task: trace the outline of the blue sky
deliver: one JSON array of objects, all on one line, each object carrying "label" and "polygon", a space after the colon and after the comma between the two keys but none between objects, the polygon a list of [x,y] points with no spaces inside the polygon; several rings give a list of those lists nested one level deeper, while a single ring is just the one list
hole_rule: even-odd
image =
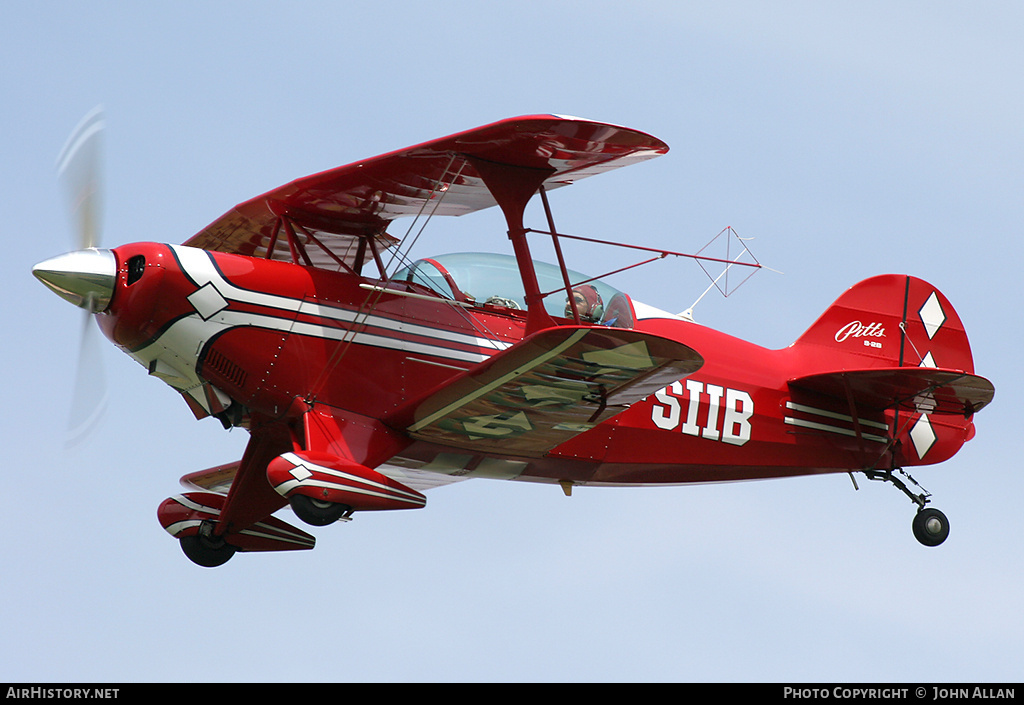
[{"label": "blue sky", "polygon": [[[8,341],[0,348],[4,371],[4,511],[0,513],[0,681],[359,681],[363,680],[1020,681],[1024,647],[1017,499],[1021,494],[1020,345],[1024,138],[1021,127],[1024,11],[1013,2],[529,2],[442,2],[13,3],[0,26],[0,174],[7,255],[0,260]],[[552,193],[556,223],[566,232],[693,252],[731,225],[774,272],[761,272],[727,299],[711,294],[695,310],[698,321],[768,347],[788,346],[847,286],[876,273],[919,275],[945,292],[966,324],[978,372],[994,380],[997,400],[977,418],[978,436],[951,461],[914,472],[952,522],[951,538],[937,550],[920,547],[910,533],[913,505],[893,488],[862,480],[857,492],[846,475],[697,487],[579,490],[566,499],[557,487],[479,480],[434,490],[424,511],[360,516],[348,525],[318,529],[314,552],[239,556],[217,571],[191,565],[155,520],[158,503],[179,491],[179,476],[240,457],[247,436],[192,417],[179,397],[110,345],[103,351],[111,406],[89,442],[69,453],[61,448],[79,338],[79,312],[44,289],[29,275],[32,264],[73,247],[54,171],[56,155],[79,118],[100,102],[107,113],[104,245],[143,240],[182,242],[234,205],[294,178],[513,115],[551,111],[628,125],[663,138],[672,148],[667,156]],[[683,311],[703,292],[708,280],[692,261],[621,276],[613,284],[660,308]],[[431,225],[413,255],[463,250],[508,250],[499,213],[482,213]],[[572,249],[573,268],[602,272],[618,253]]]}]

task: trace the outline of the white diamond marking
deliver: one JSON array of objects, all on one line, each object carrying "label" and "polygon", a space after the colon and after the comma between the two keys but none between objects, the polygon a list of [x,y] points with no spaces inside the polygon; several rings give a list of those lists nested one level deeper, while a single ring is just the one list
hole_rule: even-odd
[{"label": "white diamond marking", "polygon": [[932,428],[927,415],[922,415],[915,424],[910,432],[910,436],[916,451],[919,458],[923,459],[926,454],[930,450],[937,438],[936,434]]},{"label": "white diamond marking", "polygon": [[932,339],[947,318],[937,297],[936,292],[933,291],[925,303],[919,311],[919,316],[924,326],[929,339]]},{"label": "white diamond marking", "polygon": [[228,307],[229,303],[220,293],[212,283],[207,283],[187,297],[188,300],[204,320],[206,320]]},{"label": "white diamond marking", "polygon": [[931,351],[928,351],[920,363],[919,367],[933,368],[937,368],[938,366],[935,362],[932,356]]},{"label": "white diamond marking", "polygon": [[313,473],[303,465],[297,465],[289,472],[295,479],[301,482],[313,476]]}]

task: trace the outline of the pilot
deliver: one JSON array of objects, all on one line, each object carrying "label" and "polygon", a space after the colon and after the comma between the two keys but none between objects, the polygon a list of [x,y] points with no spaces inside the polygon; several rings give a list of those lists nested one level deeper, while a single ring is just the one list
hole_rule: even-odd
[{"label": "pilot", "polygon": [[[604,313],[603,300],[596,288],[590,284],[582,284],[572,289],[573,297],[581,322],[592,323],[599,323]],[[567,298],[564,317],[573,318],[573,310],[572,303]]]}]

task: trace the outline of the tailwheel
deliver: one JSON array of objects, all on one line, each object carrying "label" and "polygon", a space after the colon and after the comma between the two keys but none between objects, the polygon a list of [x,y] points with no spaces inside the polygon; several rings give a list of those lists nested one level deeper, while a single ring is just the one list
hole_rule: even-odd
[{"label": "tailwheel", "polygon": [[344,504],[315,499],[301,494],[295,494],[288,500],[295,514],[305,523],[315,526],[324,526],[329,525],[341,519],[347,519],[352,512],[352,508]]},{"label": "tailwheel", "polygon": [[945,541],[949,533],[949,523],[945,515],[939,510],[932,508],[921,508],[915,516],[913,522],[913,532],[918,541],[925,546],[937,546]]},{"label": "tailwheel", "polygon": [[[902,492],[918,506],[918,511],[914,518],[912,526],[914,535],[920,543],[926,546],[937,546],[945,541],[949,533],[949,521],[941,511],[925,506],[929,503],[930,494],[912,477],[901,469],[897,468],[890,471],[881,471],[870,469],[863,471],[868,479],[889,482]],[[895,473],[901,475],[914,485],[921,489],[921,493],[914,493]]]},{"label": "tailwheel", "polygon": [[222,538],[213,534],[213,525],[207,521],[203,521],[200,525],[198,533],[180,538],[179,542],[184,553],[191,561],[203,567],[217,567],[223,565],[233,556],[237,549]]}]

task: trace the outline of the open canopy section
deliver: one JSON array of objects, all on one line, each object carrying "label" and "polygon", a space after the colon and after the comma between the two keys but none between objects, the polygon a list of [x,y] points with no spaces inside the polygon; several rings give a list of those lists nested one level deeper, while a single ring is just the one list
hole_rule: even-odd
[{"label": "open canopy section", "polygon": [[460,215],[490,207],[518,187],[510,173],[537,173],[536,184],[527,179],[530,195],[540,186],[549,189],[668,152],[667,144],[642,132],[600,122],[553,115],[534,115],[508,119],[299,179],[234,207],[184,244],[192,247],[276,259],[332,269],[358,269],[381,250],[398,242],[385,233],[391,221],[402,216],[433,215]]}]

